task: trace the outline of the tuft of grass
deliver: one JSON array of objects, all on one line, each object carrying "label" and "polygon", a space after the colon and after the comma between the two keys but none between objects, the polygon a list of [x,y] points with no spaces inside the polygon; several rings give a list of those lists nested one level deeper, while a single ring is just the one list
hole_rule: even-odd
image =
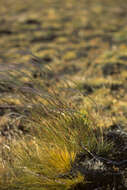
[{"label": "tuft of grass", "polygon": [[[8,118],[4,119],[0,126],[7,125],[15,129],[22,126],[27,131],[21,136],[14,134],[13,138],[4,143],[1,152],[2,161],[1,162],[3,168],[7,171],[1,175],[2,180],[0,186],[1,190],[43,190],[62,190],[73,189],[78,183],[87,183],[84,176],[77,170],[73,170],[73,168],[77,159],[78,155],[85,152],[87,157],[88,152],[99,155],[107,154],[112,148],[111,144],[105,141],[103,137],[103,130],[98,126],[89,112],[82,108],[81,110],[67,103],[62,96],[57,96],[57,92],[52,89],[46,90],[40,81],[40,85],[33,80],[31,83],[35,85],[29,86],[16,78],[11,76],[11,81],[13,81],[14,87],[14,93],[5,97],[0,99],[4,106],[9,106],[13,108],[12,111],[7,114]],[[15,97],[15,99],[9,98],[7,97]]]},{"label": "tuft of grass", "polygon": [[27,119],[30,131],[24,136],[15,140],[8,144],[3,146],[3,159],[4,167],[8,168],[10,172],[6,180],[10,181],[7,188],[10,190],[13,188],[18,189],[39,190],[43,188],[48,190],[57,189],[65,190],[69,189],[73,189],[77,184],[82,183],[86,183],[85,178],[79,171],[71,172],[74,163],[79,153],[84,152],[83,147],[87,148],[90,152],[101,154],[107,152],[111,149],[111,145],[103,141],[103,135],[101,131],[98,127],[93,125],[93,123],[90,119],[86,111],[77,112],[73,110],[73,111],[67,107],[63,109],[61,105],[54,105],[55,109],[55,114],[54,111],[51,115],[51,107],[49,110],[49,115],[46,117],[43,115],[41,109],[31,109],[30,115]]}]

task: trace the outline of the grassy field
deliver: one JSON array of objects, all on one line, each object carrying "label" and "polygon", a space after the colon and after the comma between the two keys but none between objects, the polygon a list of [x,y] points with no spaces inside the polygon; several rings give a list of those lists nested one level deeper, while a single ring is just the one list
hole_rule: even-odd
[{"label": "grassy field", "polygon": [[127,2],[122,0],[37,0],[24,0],[20,1],[12,0],[0,0],[0,111],[0,190],[69,190],[127,190],[127,84]]}]

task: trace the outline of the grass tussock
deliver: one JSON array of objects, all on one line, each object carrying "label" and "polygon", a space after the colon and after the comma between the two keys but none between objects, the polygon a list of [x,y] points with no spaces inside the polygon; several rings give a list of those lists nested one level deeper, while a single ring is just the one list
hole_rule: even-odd
[{"label": "grass tussock", "polygon": [[[0,175],[1,179],[0,186],[1,190],[40,190],[42,189],[47,190],[61,190],[74,189],[76,185],[81,183],[83,184],[88,182],[85,177],[79,170],[74,167],[79,155],[85,152],[86,158],[89,153],[93,154],[102,155],[108,153],[111,149],[111,144],[105,141],[103,135],[103,130],[98,126],[89,112],[84,109],[80,109],[73,105],[68,104],[62,96],[58,96],[57,90],[49,89],[44,88],[42,84],[38,84],[32,80],[33,87],[26,83],[19,82],[17,78],[10,76],[12,77],[10,81],[13,81],[14,89],[12,94],[5,93],[5,96],[1,97],[0,100],[3,108],[7,108],[7,113],[2,115],[0,126],[8,129],[11,128],[14,133],[5,143],[1,144],[1,171]],[[18,132],[22,127],[22,134]]]},{"label": "grass tussock", "polygon": [[[11,190],[12,189],[34,189],[38,190],[43,188],[44,189],[73,189],[77,184],[82,183],[87,183],[84,176],[78,171],[71,172],[74,164],[78,155],[84,151],[84,147],[91,152],[99,154],[103,154],[109,151],[111,148],[110,144],[104,142],[103,138],[103,134],[99,127],[95,126],[93,120],[92,122],[87,112],[82,110],[78,112],[75,109],[71,110],[67,105],[63,104],[64,106],[56,104],[56,99],[54,102],[47,104],[47,109],[43,110],[44,106],[41,101],[41,103],[35,105],[34,108],[30,108],[29,112],[29,116],[24,118],[24,122],[29,130],[29,133],[21,137],[15,138],[3,146],[2,157],[3,158],[2,162],[3,166],[9,172],[6,177],[4,181],[7,185],[7,189]],[[53,105],[54,103],[54,109],[51,109]],[[5,187],[1,186],[1,188],[6,189]],[[35,103],[35,99],[33,98]]]}]

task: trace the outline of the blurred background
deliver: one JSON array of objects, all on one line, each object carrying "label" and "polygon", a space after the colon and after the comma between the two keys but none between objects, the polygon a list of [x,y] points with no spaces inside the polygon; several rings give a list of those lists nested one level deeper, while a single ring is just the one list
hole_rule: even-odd
[{"label": "blurred background", "polygon": [[[31,72],[34,79],[39,79],[43,78],[43,73],[40,72],[44,66],[52,69],[49,71],[45,82],[47,87],[59,85],[66,79],[72,87],[75,81],[78,89],[84,95],[83,99],[77,97],[73,99],[79,107],[83,101],[83,104],[87,105],[85,94],[89,96],[98,104],[105,116],[105,119],[109,126],[110,126],[115,117],[116,122],[121,123],[126,122],[127,110],[127,89],[126,85],[127,77],[127,2],[122,0],[51,0],[5,0],[0,0],[0,74],[6,73],[8,69],[15,71],[17,70],[26,73]],[[95,105],[90,105],[90,109],[94,110]],[[106,119],[111,115],[113,119],[109,120]],[[27,81],[29,80],[23,77],[23,80]],[[63,96],[67,96],[66,92]],[[104,125],[103,120],[101,125]]]}]

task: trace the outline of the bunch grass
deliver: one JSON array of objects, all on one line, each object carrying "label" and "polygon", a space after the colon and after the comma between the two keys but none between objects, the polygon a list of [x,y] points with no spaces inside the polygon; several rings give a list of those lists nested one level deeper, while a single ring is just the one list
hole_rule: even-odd
[{"label": "bunch grass", "polygon": [[[72,171],[76,159],[80,153],[87,149],[89,152],[102,155],[108,153],[111,149],[111,144],[105,141],[103,137],[103,130],[95,124],[94,120],[86,110],[81,110],[76,107],[71,107],[62,97],[58,97],[56,91],[50,89],[50,91],[46,91],[43,85],[38,86],[35,82],[35,87],[24,86],[24,84],[11,76],[15,87],[14,89],[13,98],[15,95],[20,104],[18,110],[18,114],[11,113],[6,115],[10,118],[5,122],[9,126],[8,122],[16,128],[17,128],[22,124],[27,131],[26,133],[22,135],[16,134],[10,139],[3,143],[1,150],[1,173],[0,190],[62,190],[73,189],[80,183],[87,183],[85,177],[78,171]],[[9,102],[8,94],[3,103],[11,106],[15,105],[17,109],[17,101]],[[1,103],[3,100],[1,97]],[[2,126],[4,122],[0,125]]]}]

